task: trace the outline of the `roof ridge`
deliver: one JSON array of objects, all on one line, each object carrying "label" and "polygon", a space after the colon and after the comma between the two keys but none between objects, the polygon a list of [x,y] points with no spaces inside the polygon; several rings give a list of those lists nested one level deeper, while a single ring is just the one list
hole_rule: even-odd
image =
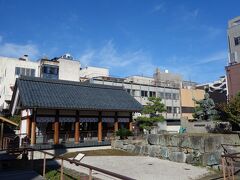
[{"label": "roof ridge", "polygon": [[93,88],[109,89],[118,90],[123,90],[123,87],[114,86],[101,84],[95,84],[83,82],[74,81],[62,80],[56,79],[58,80],[52,79],[46,79],[39,77],[20,76],[18,79],[21,80],[31,81],[38,82],[48,83],[55,84],[61,84],[77,86],[81,86]]}]

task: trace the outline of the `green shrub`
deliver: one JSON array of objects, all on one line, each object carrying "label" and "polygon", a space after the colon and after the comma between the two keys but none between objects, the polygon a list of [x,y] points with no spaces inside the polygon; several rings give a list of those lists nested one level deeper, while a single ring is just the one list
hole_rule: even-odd
[{"label": "green shrub", "polygon": [[116,133],[117,136],[120,136],[120,139],[127,139],[128,136],[133,136],[133,133],[129,130],[125,128],[123,128],[119,129]]}]

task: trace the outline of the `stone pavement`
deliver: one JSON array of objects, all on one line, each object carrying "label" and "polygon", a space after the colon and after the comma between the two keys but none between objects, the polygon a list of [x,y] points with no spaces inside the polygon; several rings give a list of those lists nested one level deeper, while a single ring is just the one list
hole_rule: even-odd
[{"label": "stone pavement", "polygon": [[[209,171],[205,168],[193,166],[189,165],[190,164],[172,162],[167,160],[162,160],[157,158],[142,156],[88,156],[83,158],[81,162],[98,167],[104,169],[123,175],[140,180],[183,180],[194,179],[199,178],[209,173]],[[64,162],[64,167],[76,170],[88,174],[89,170],[85,168],[71,164],[67,162]],[[98,172],[93,172],[93,176],[102,179],[106,180],[110,179],[114,179],[114,178],[104,175]]]}]

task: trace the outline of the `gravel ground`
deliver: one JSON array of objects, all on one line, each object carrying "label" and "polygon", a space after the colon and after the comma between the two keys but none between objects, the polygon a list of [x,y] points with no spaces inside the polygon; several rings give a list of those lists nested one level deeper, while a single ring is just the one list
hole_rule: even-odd
[{"label": "gravel ground", "polygon": [[[200,167],[192,166],[188,164],[172,162],[167,160],[162,160],[157,158],[141,156],[85,156],[81,162],[98,167],[104,169],[123,175],[136,179],[143,180],[180,180],[197,179],[202,176],[210,172],[205,168]],[[85,173],[89,173],[89,170],[82,167],[76,166],[67,162],[64,162],[64,167],[68,168]],[[115,179],[94,171],[93,172],[93,176],[104,180]]]}]

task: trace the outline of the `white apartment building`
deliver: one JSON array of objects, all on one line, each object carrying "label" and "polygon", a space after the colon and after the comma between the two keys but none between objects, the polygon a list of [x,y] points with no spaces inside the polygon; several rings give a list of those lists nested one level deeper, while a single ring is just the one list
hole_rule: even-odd
[{"label": "white apartment building", "polygon": [[12,94],[13,89],[12,89],[15,83],[16,78],[20,76],[20,75],[31,76],[38,76],[39,74],[39,63],[30,61],[29,60],[27,55],[23,56],[23,57],[18,59],[16,58],[0,57],[0,111],[8,108],[8,104],[11,100]]},{"label": "white apartment building", "polygon": [[236,63],[240,63],[240,16],[239,16],[235,18],[230,20],[228,23],[228,36],[229,54],[229,63],[230,65]]},{"label": "white apartment building", "polygon": [[81,69],[81,65],[79,61],[74,59],[70,54],[65,54],[65,55],[51,59],[46,58],[42,58],[36,61],[29,61],[27,54],[20,58],[16,58],[0,57],[0,112],[6,109],[8,109],[8,105],[11,100],[13,89],[12,89],[15,83],[16,78],[21,75],[28,76],[32,76],[45,78],[52,79],[57,79],[73,81],[79,81],[83,78],[87,78],[99,76],[109,76],[109,71],[105,68],[90,67]]}]

